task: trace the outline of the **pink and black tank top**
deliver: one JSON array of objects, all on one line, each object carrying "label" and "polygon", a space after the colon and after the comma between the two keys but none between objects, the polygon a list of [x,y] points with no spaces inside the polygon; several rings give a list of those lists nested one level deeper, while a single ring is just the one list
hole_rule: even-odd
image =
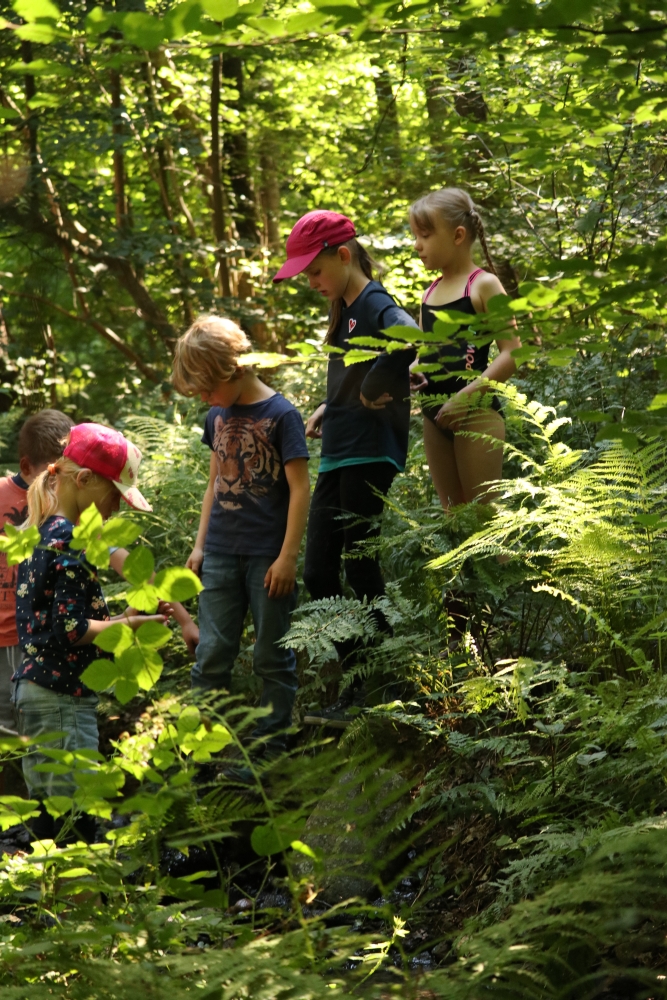
[{"label": "pink and black tank top", "polygon": [[[467,384],[467,380],[459,376],[456,372],[469,371],[482,372],[488,367],[489,343],[481,347],[470,344],[465,335],[468,325],[464,321],[459,329],[461,338],[450,344],[434,348],[434,353],[419,359],[426,363],[440,363],[442,370],[430,372],[426,375],[429,384],[421,391],[424,396],[435,395],[450,396],[460,391]],[[454,301],[433,306],[428,303],[428,298],[441,279],[436,279],[429,288],[421,307],[422,328],[424,332],[432,332],[437,318],[436,313],[445,310],[455,311],[470,315],[476,314],[471,297],[471,286],[480,274],[486,273],[483,268],[477,268],[468,277],[462,297]],[[441,404],[430,405],[426,402],[422,408],[425,416],[433,420]],[[499,409],[499,404],[495,397],[492,404],[495,409]]]}]

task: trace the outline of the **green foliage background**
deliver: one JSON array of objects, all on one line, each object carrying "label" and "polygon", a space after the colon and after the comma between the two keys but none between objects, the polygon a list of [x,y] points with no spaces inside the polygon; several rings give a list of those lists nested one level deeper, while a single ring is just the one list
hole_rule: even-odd
[{"label": "green foliage background", "polygon": [[[20,0],[3,6],[0,38],[1,458],[13,464],[17,429],[25,414],[48,404],[121,427],[146,453],[144,480],[156,514],[108,530],[131,533],[161,571],[184,564],[195,534],[207,465],[198,404],[175,397],[168,385],[173,341],[200,310],[217,310],[239,319],[260,351],[291,360],[266,372],[305,414],[323,398],[322,303],[300,282],[270,283],[285,237],[296,217],[317,206],[345,211],[382,265],[385,284],[413,313],[430,278],[412,255],[406,207],[425,190],[449,184],[465,185],[481,207],[507,297],[476,323],[475,337],[490,338],[515,318],[522,336],[521,369],[503,394],[508,432],[504,488],[492,509],[471,505],[444,519],[430,482],[415,414],[408,467],[391,491],[380,548],[389,588],[382,604],[395,636],[379,641],[369,609],[350,598],[300,604],[290,639],[299,652],[301,711],[327,698],[334,640],[357,635],[367,644],[356,670],[365,676],[373,705],[338,742],[303,732],[284,759],[255,766],[250,792],[219,769],[218,761],[247,762],[255,690],[248,672],[253,634],[246,631],[236,680],[248,699],[191,704],[184,648],[162,632],[115,636],[117,658],[99,678],[108,756],[77,758],[53,748],[51,766],[76,773],[76,799],[49,803],[68,828],[75,805],[99,818],[101,842],[5,856],[0,874],[0,986],[8,1000],[137,996],[284,997],[613,998],[665,996],[665,620],[665,199],[666,7],[614,0],[469,2],[150,0]],[[442,608],[442,589],[458,593],[469,619],[465,640],[455,647]],[[5,794],[0,823],[9,832],[30,819],[35,803]],[[368,889],[324,901],[327,885],[361,872]],[[91,520],[81,537],[104,565],[108,538]],[[332,788],[338,811],[324,835],[312,819]],[[27,748],[7,738],[0,745],[8,774]],[[133,588],[146,591],[150,558],[142,555]],[[7,543],[19,559],[30,540],[16,536]],[[109,580],[109,593],[120,600],[131,587]]]}]

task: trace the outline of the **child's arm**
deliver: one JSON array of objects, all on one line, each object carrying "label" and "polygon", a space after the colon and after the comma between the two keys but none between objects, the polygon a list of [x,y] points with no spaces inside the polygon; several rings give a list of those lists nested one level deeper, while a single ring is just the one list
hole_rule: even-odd
[{"label": "child's arm", "polygon": [[280,598],[292,593],[296,583],[296,565],[299,551],[307,520],[310,497],[310,487],[307,462],[307,458],[295,458],[286,463],[284,467],[290,493],[286,532],[280,554],[267,571],[264,582],[264,587],[269,589],[269,598]]},{"label": "child's arm", "polygon": [[[104,621],[91,619],[87,619],[88,628],[80,638],[75,642],[71,643],[70,630],[65,631],[68,638],[72,646],[78,646],[90,644],[94,642],[95,638],[108,628],[116,624],[120,621],[135,630],[147,622],[154,621],[164,625],[167,619],[165,615],[158,614],[156,615],[128,615]],[[59,630],[56,625],[56,632]]]},{"label": "child's arm", "polygon": [[186,563],[186,567],[199,575],[204,557],[204,546],[212,508],[214,496],[214,486],[217,473],[217,464],[216,455],[212,451],[210,462],[209,482],[203,498],[199,527],[194,547]]}]

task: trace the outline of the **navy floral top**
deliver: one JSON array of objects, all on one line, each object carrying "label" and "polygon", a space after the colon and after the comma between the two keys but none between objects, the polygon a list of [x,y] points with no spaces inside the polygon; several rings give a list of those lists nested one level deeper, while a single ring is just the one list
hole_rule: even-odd
[{"label": "navy floral top", "polygon": [[74,645],[88,630],[88,619],[109,620],[108,610],[95,570],[79,550],[69,550],[74,524],[63,516],[55,515],[48,518],[40,528],[41,544],[50,548],[36,548],[31,558],[19,564],[17,583],[17,625],[19,640],[23,653],[22,661],[14,675],[13,680],[26,679],[59,693],[77,696],[88,695],[92,693],[79,679],[81,674],[95,659],[109,657],[92,643],[80,646]]}]

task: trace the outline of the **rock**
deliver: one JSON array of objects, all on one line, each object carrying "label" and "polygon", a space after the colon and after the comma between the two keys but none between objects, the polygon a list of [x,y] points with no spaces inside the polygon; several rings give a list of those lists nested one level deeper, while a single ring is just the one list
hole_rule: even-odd
[{"label": "rock", "polygon": [[377,896],[378,876],[387,877],[389,865],[387,858],[403,796],[405,785],[400,776],[384,768],[364,777],[359,768],[354,768],[342,774],[324,795],[307,821],[301,839],[316,852],[320,852],[321,862],[316,865],[304,855],[294,854],[292,868],[297,877],[312,877],[320,891],[317,898],[331,905],[353,897]]}]

